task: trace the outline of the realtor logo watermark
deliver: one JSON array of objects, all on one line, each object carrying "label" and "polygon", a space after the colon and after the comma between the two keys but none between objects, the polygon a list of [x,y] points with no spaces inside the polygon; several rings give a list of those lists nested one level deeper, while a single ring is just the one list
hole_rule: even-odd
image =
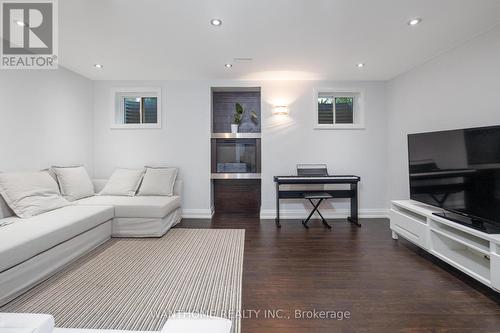
[{"label": "realtor logo watermark", "polygon": [[58,13],[57,0],[20,1],[6,0],[0,0],[1,7],[0,8],[2,21],[0,34],[2,38],[1,49],[0,53],[1,57],[0,69],[56,69],[58,65]]}]

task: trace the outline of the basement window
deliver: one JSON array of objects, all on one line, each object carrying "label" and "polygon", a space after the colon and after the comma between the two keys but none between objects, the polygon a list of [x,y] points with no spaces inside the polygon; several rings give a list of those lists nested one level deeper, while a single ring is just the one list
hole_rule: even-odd
[{"label": "basement window", "polygon": [[321,89],[315,91],[315,112],[316,116],[315,125],[315,129],[364,129],[364,123],[363,92],[359,89]]},{"label": "basement window", "polygon": [[118,88],[113,91],[114,101],[114,107],[112,128],[161,128],[161,88]]}]

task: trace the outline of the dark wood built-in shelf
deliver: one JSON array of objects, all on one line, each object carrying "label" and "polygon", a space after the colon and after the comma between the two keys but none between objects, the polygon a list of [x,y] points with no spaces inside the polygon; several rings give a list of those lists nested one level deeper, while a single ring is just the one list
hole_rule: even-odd
[{"label": "dark wood built-in shelf", "polygon": [[[211,145],[211,175],[213,195],[212,200],[217,215],[232,214],[249,214],[258,216],[260,212],[261,200],[261,182],[260,178],[261,166],[261,95],[259,87],[212,87],[212,122]],[[233,123],[236,103],[241,104],[245,111],[237,133],[231,133],[231,124]],[[256,117],[252,118],[252,111]]]}]

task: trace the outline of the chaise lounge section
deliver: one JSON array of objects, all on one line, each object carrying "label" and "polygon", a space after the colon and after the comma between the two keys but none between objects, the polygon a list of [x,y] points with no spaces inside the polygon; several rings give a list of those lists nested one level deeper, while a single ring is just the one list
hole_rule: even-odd
[{"label": "chaise lounge section", "polygon": [[[182,180],[176,180],[174,187],[172,196],[135,196],[131,197],[123,196],[111,196],[105,195],[88,197],[74,202],[78,205],[87,206],[114,206],[114,215],[112,223],[112,237],[161,237],[172,227],[180,222],[182,213],[181,208]],[[96,193],[100,192],[108,180],[93,180]]]},{"label": "chaise lounge section", "polygon": [[0,229],[0,305],[5,304],[27,290],[34,285],[56,272],[62,267],[108,240],[111,236],[111,224],[114,214],[113,206],[67,206],[26,219],[13,216],[5,216],[0,220],[0,224],[4,224]]}]

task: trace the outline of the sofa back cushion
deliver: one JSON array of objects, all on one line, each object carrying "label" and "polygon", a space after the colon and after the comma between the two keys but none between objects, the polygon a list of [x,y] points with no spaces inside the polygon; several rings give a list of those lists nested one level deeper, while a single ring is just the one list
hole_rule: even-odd
[{"label": "sofa back cushion", "polygon": [[172,196],[177,175],[177,168],[169,167],[171,168],[158,168],[146,167],[146,171],[139,189],[138,194],[140,196]]},{"label": "sofa back cushion", "polygon": [[60,191],[64,198],[69,201],[73,201],[95,195],[94,188],[93,184],[86,170],[83,166],[78,166],[74,167],[52,167],[53,172],[56,174],[59,185]]},{"label": "sofa back cushion", "polygon": [[138,189],[142,179],[144,173],[144,169],[127,169],[117,168],[113,173],[104,188],[99,194],[100,195],[132,196],[134,196]]},{"label": "sofa back cushion", "polygon": [[46,171],[39,171],[37,172],[11,173],[0,173],[0,194],[4,199],[7,204],[13,211],[16,215],[22,218],[29,218],[40,214],[49,211],[69,205],[68,201],[61,197],[57,183]]}]

